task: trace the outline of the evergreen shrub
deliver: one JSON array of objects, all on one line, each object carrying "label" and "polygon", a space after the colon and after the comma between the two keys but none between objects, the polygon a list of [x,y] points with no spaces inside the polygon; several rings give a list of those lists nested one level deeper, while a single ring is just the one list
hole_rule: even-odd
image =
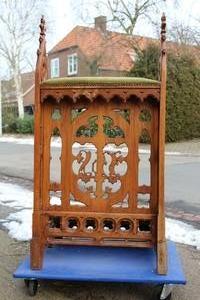
[{"label": "evergreen shrub", "polygon": [[[192,54],[184,52],[177,54],[175,54],[169,51],[167,61],[167,95],[166,118],[166,141],[171,142],[196,138],[200,138],[200,68],[197,64]],[[144,50],[138,53],[133,69],[130,72],[129,76],[133,76],[144,77],[152,79],[158,79],[159,69],[159,60],[160,50],[158,46],[154,44],[151,44]]]}]

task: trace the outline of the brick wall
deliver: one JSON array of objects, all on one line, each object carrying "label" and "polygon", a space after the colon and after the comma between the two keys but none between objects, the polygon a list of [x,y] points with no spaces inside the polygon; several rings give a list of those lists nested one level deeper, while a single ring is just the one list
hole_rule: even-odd
[{"label": "brick wall", "polygon": [[[90,74],[90,69],[84,56],[81,52],[79,48],[75,47],[71,47],[71,48],[57,52],[58,53],[49,53],[48,58],[48,76],[50,79],[51,75],[51,59],[55,58],[59,58],[59,65],[60,73],[59,77],[74,76],[89,76]],[[78,57],[78,73],[75,75],[68,75],[68,55],[73,54],[76,53]]]},{"label": "brick wall", "polygon": [[[51,76],[51,59],[58,58],[59,58],[59,70],[60,72],[59,77],[74,76],[97,76],[95,75],[102,76],[125,76],[126,72],[119,71],[115,70],[105,70],[101,69],[97,70],[92,61],[85,57],[78,47],[71,47],[71,48],[56,52],[57,53],[49,53],[48,56],[48,78],[52,77]],[[68,61],[68,55],[73,54],[76,53],[78,57],[78,73],[75,75],[68,75],[67,69]]]}]

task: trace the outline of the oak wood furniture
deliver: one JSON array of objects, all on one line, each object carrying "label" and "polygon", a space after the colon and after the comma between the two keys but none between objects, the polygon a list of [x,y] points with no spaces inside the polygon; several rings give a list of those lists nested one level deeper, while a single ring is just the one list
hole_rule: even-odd
[{"label": "oak wood furniture", "polygon": [[[84,245],[134,247],[155,247],[157,255],[157,270],[159,274],[166,274],[167,266],[164,211],[164,161],[165,127],[166,73],[166,59],[165,38],[166,18],[162,15],[161,38],[161,63],[160,81],[141,78],[118,77],[114,78],[106,77],[79,77],[46,79],[47,73],[47,63],[45,35],[45,20],[41,18],[38,56],[37,60],[35,80],[35,133],[34,156],[34,193],[33,236],[31,244],[31,269],[42,269],[43,254],[45,247],[49,245]],[[143,161],[144,157],[139,151],[139,141],[146,139],[149,150],[149,160]],[[60,141],[60,157],[54,157],[55,153],[52,146],[55,134]],[[56,163],[58,172],[56,179],[52,170]]]}]

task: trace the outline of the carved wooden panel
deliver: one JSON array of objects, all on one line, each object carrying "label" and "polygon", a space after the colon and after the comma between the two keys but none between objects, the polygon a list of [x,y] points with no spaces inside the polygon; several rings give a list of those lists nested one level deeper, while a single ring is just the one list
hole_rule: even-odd
[{"label": "carved wooden panel", "polygon": [[[152,233],[155,227],[154,217],[156,212],[157,198],[157,166],[158,146],[157,142],[158,132],[158,103],[150,97],[143,102],[139,101],[134,97],[124,104],[117,98],[103,106],[103,100],[100,96],[93,104],[86,100],[76,104],[71,101],[63,101],[58,103],[50,97],[42,105],[43,139],[42,151],[43,155],[43,173],[42,202],[47,215],[45,228],[47,236],[51,237],[50,242],[54,239],[60,243],[83,243],[83,237],[86,244],[119,244],[124,245],[128,244],[135,245],[135,239],[140,238],[143,244],[151,246],[153,239]],[[144,156],[139,151],[139,144],[141,140],[149,143],[148,159],[143,162]],[[140,176],[143,169],[145,176]],[[65,237],[64,240],[60,241],[61,237]]]},{"label": "carved wooden panel", "polygon": [[[35,119],[34,168],[34,192],[33,237],[31,243],[31,269],[41,269],[45,246],[49,244],[71,244],[125,246],[136,247],[155,247],[157,254],[157,269],[159,274],[167,274],[167,264],[164,213],[164,156],[165,134],[166,73],[166,44],[165,39],[166,19],[163,14],[161,28],[161,63],[160,81],[155,84],[150,81],[120,79],[107,81],[102,78],[98,81],[89,79],[75,81],[66,79],[61,85],[56,81],[50,84],[45,80],[47,72],[47,63],[45,33],[45,22],[43,16],[40,25],[40,34],[38,54],[35,76]],[[145,154],[138,149],[141,141],[146,142]]]}]

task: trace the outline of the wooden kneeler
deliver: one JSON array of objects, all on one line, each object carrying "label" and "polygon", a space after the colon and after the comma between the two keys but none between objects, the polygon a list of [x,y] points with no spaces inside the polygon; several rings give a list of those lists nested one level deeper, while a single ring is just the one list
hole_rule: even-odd
[{"label": "wooden kneeler", "polygon": [[[157,270],[159,274],[167,274],[167,265],[165,231],[164,196],[164,161],[165,127],[166,77],[166,60],[165,37],[166,19],[163,15],[161,31],[161,67],[160,82],[143,78],[119,77],[79,77],[46,79],[47,73],[47,65],[44,18],[41,19],[40,30],[40,42],[36,67],[35,84],[35,133],[34,156],[34,192],[33,237],[31,243],[31,269],[41,269],[45,247],[49,245],[84,245],[128,247],[155,247],[157,254]],[[139,143],[142,139],[146,141],[149,152],[149,160],[142,161],[146,157],[139,152]],[[53,142],[55,138],[60,141],[60,147],[53,151]],[[57,175],[53,173],[52,168],[57,165]],[[55,153],[60,152],[59,157],[53,158]]]}]

